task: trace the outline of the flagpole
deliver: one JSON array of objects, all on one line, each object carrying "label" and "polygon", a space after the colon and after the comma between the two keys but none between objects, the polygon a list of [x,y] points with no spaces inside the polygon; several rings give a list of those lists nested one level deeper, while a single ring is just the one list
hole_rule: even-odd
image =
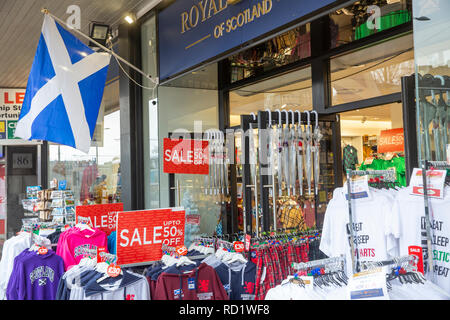
[{"label": "flagpole", "polygon": [[156,84],[160,84],[158,83],[158,79],[154,79],[148,74],[147,74],[118,55],[111,50],[96,41],[75,28],[68,26],[66,22],[63,21],[49,12],[49,10],[45,8],[41,8],[41,12],[50,16],[73,31],[81,36],[97,45],[99,47],[118,59],[130,67],[144,76],[152,82]]}]

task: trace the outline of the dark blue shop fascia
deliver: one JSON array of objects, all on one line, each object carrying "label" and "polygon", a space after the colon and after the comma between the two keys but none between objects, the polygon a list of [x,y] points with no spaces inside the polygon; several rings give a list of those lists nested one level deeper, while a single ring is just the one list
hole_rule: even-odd
[{"label": "dark blue shop fascia", "polygon": [[288,26],[293,22],[310,15],[313,16],[317,13],[328,8],[332,8],[342,2],[333,0],[244,0],[233,5],[227,4],[227,0],[178,0],[158,14],[159,64],[159,76],[162,82],[203,63],[237,50],[258,39],[266,37],[276,30],[280,30]]}]

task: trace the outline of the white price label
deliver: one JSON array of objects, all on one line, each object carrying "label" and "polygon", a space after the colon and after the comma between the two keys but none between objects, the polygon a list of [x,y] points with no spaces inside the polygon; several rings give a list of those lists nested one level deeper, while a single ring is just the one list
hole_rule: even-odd
[{"label": "white price label", "polygon": [[368,271],[364,271],[353,275],[349,280],[348,287],[348,294],[350,300],[389,300],[386,283],[386,277],[384,272],[382,268],[378,268],[373,270]]}]

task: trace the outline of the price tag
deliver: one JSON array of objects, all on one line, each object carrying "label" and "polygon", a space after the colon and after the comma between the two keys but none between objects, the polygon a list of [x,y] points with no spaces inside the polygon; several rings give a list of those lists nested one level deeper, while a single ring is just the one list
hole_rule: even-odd
[{"label": "price tag", "polygon": [[235,251],[241,253],[239,252],[243,252],[245,248],[244,243],[239,241],[235,241],[233,244],[234,249]]},{"label": "price tag", "polygon": [[394,153],[390,152],[388,152],[385,156],[385,160],[389,160],[388,161],[392,160],[393,156],[394,158]]},{"label": "price tag", "polygon": [[369,165],[373,163],[374,159],[374,157],[367,157],[364,162],[365,165]]},{"label": "price tag", "polygon": [[187,254],[188,250],[185,246],[177,246],[176,249],[177,254],[183,256],[185,256]]},{"label": "price tag", "polygon": [[348,294],[350,300],[389,300],[389,297],[387,293],[386,278],[385,274],[381,267],[373,270],[368,271],[364,271],[353,275],[349,280],[348,285]]},{"label": "price tag", "polygon": [[116,277],[120,275],[121,270],[120,266],[117,266],[113,264],[112,263],[109,267],[108,265],[107,272],[108,276],[112,277]]},{"label": "price tag", "polygon": [[[444,195],[445,180],[446,174],[446,170],[427,170],[427,193],[429,197],[443,199]],[[411,178],[410,184],[411,188],[411,194],[416,195],[423,195],[424,193],[423,179],[422,174],[422,170],[418,168],[414,168]]]},{"label": "price tag", "polygon": [[40,255],[44,255],[48,253],[48,249],[45,247],[40,247],[38,250],[38,254]]},{"label": "price tag", "polygon": [[245,251],[249,251],[250,249],[251,239],[251,235],[247,235],[249,234],[245,235]]},{"label": "price tag", "polygon": [[410,255],[414,255],[418,257],[417,263],[416,267],[418,272],[422,272],[420,273],[424,274],[423,250],[421,247],[417,246],[409,246],[408,249],[408,254]]},{"label": "price tag", "polygon": [[194,290],[196,289],[195,282],[195,278],[188,278],[188,289],[190,290]]},{"label": "price tag", "polygon": [[106,248],[107,247],[97,247],[97,263],[104,262],[104,258],[103,260],[101,253],[105,253],[107,251]]},{"label": "price tag", "polygon": [[301,279],[307,290],[313,290],[314,286],[314,277],[312,276],[300,276],[299,278]]}]

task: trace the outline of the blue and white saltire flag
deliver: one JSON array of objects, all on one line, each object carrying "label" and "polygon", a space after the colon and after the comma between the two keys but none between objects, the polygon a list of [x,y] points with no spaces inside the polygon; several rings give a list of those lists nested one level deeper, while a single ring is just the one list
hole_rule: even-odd
[{"label": "blue and white saltire flag", "polygon": [[70,146],[87,153],[89,150],[101,103],[111,56],[109,53],[98,53],[87,46],[56,22],[49,15],[45,15],[42,31],[28,80],[26,91],[19,119],[14,136],[29,140],[33,139],[49,141]]}]

